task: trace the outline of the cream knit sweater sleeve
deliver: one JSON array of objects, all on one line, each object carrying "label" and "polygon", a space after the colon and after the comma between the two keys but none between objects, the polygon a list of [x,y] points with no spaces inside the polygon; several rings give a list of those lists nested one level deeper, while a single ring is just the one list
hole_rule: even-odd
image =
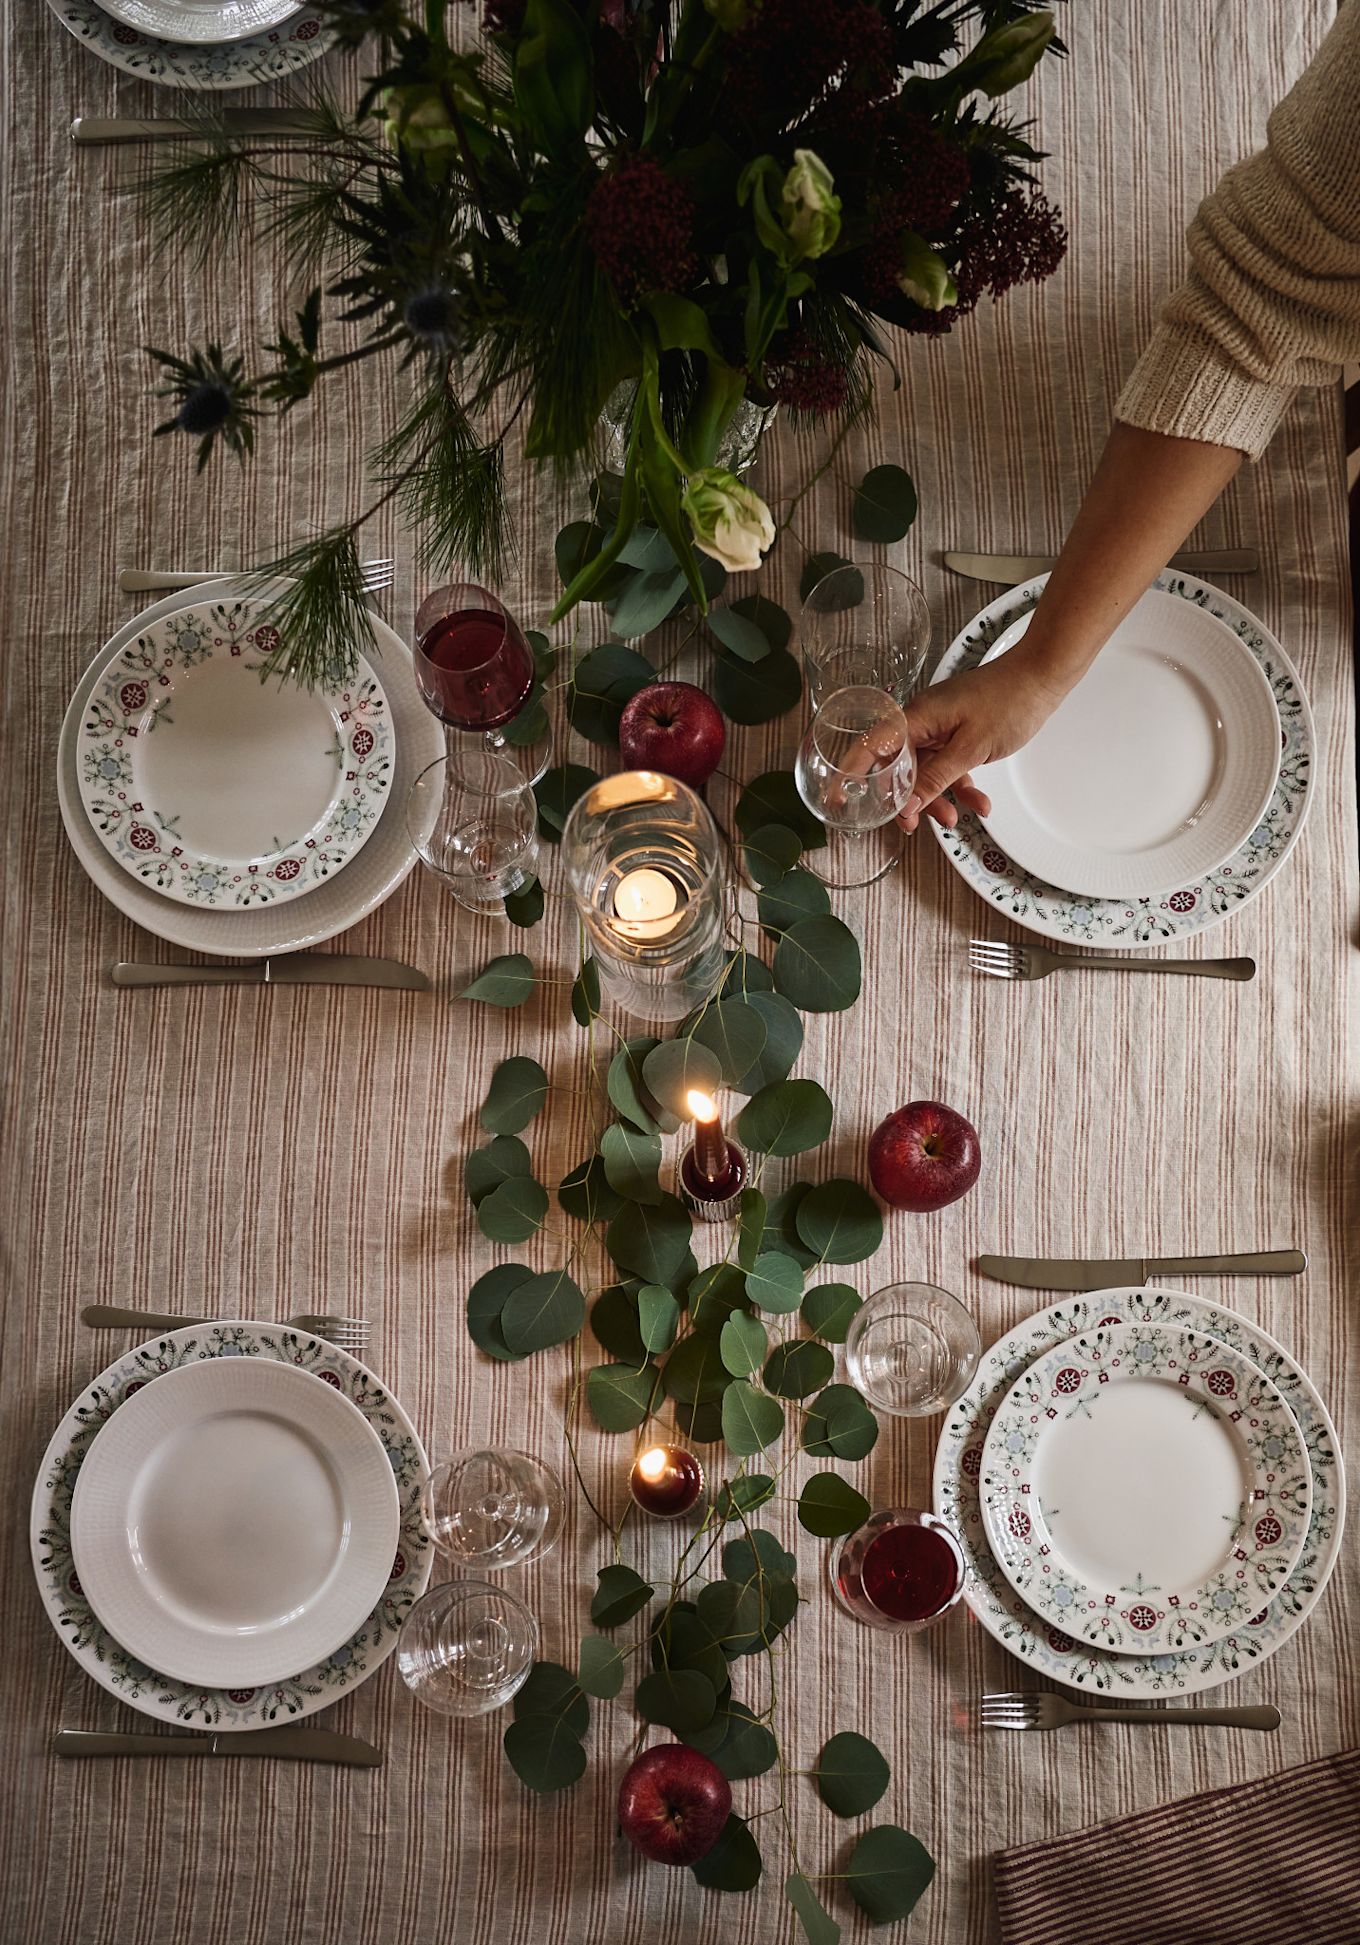
[{"label": "cream knit sweater sleeve", "polygon": [[1115,416],[1127,423],[1162,433],[1240,449],[1255,459],[1264,451],[1297,386],[1333,382],[1342,363],[1360,358],[1360,0],[1346,0],[1313,62],[1269,119],[1266,148],[1230,170],[1202,204],[1187,234],[1193,269],[1165,306],[1158,328],[1119,399]]}]

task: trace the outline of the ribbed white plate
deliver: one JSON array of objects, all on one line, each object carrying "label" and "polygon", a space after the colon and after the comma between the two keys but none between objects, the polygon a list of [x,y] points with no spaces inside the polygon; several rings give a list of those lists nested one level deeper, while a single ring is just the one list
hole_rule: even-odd
[{"label": "ribbed white plate", "polygon": [[216,46],[236,42],[278,26],[301,10],[301,0],[101,0],[106,12],[136,30],[176,43]]}]

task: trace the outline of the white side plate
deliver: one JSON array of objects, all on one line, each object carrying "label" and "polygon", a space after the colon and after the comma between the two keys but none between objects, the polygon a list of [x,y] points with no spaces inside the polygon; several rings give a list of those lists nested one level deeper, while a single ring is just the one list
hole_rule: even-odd
[{"label": "white side plate", "polygon": [[101,0],[106,12],[134,29],[175,43],[216,46],[239,41],[279,26],[301,10],[301,0]]}]

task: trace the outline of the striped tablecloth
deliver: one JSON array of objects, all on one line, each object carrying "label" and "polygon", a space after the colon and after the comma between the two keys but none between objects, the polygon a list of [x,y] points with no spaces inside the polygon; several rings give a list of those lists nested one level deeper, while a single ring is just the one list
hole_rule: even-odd
[{"label": "striped tablecloth", "polygon": [[[80,1326],[77,1307],[91,1298],[248,1316],[336,1306],[377,1319],[373,1359],[436,1447],[498,1437],[562,1458],[563,1359],[493,1370],[467,1342],[461,1297],[492,1252],[473,1232],[456,1180],[491,1064],[510,1051],[538,1054],[564,1087],[578,1076],[579,1045],[558,994],[509,1016],[452,1002],[450,992],[507,937],[417,878],[342,944],[419,962],[440,982],[435,996],[276,990],[117,994],[106,982],[110,960],[175,955],[124,921],[88,884],[62,839],[53,787],[56,730],[79,671],[130,609],[114,587],[118,566],[235,564],[349,508],[365,440],[392,419],[396,376],[342,382],[267,438],[252,469],[219,464],[195,481],[189,449],[151,440],[144,343],[251,342],[299,297],[282,256],[255,249],[197,275],[158,258],[119,187],[133,160],[66,142],[72,113],[167,113],[171,97],[115,77],[28,0],[6,14],[0,225],[11,264],[2,299],[11,429],[3,450],[6,865],[3,954],[5,1307],[0,1672],[0,1934],[28,1945],[247,1945],[400,1939],[564,1945],[790,1937],[778,1844],[758,1897],[723,1897],[635,1858],[615,1838],[611,1808],[631,1718],[602,1709],[587,1778],[566,1797],[529,1799],[501,1760],[498,1720],[458,1726],[414,1708],[390,1665],[326,1718],[384,1746],[379,1774],[250,1763],[59,1765],[43,1752],[53,1728],[138,1723],[79,1674],[39,1610],[26,1555],[28,1487],[57,1416],[117,1346]],[[1312,1260],[1304,1280],[1226,1285],[1230,1300],[1302,1357],[1346,1425],[1347,1260],[1356,1218],[1356,847],[1339,395],[1309,395],[1207,528],[1205,544],[1254,543],[1266,564],[1247,595],[1301,666],[1319,722],[1319,803],[1297,855],[1265,897],[1190,949],[1254,954],[1262,974],[1252,986],[1097,977],[1017,990],[968,976],[963,942],[997,927],[924,837],[905,871],[849,911],[868,948],[865,1000],[811,1032],[803,1071],[832,1076],[839,1114],[825,1169],[861,1169],[868,1134],[885,1111],[914,1096],[954,1102],[981,1126],[987,1163],[977,1192],[936,1219],[896,1219],[860,1287],[918,1276],[958,1291],[990,1340],[1045,1299],[980,1281],[969,1266],[979,1249],[1124,1253],[1302,1243]],[[983,597],[938,568],[941,547],[1052,548],[1076,505],[1116,394],[1182,256],[1181,229],[1202,190],[1261,136],[1268,107],[1302,68],[1326,26],[1327,0],[1264,9],[1248,0],[1081,0],[1064,21],[1072,58],[1046,65],[1031,102],[1074,242],[1063,272],[939,342],[900,345],[905,380],[806,502],[795,524],[809,546],[849,546],[849,485],[872,462],[901,459],[917,477],[922,513],[899,558],[924,584],[945,642]],[[1280,1703],[1286,1726],[1275,1738],[1179,1731],[978,1737],[968,1705],[1019,1670],[967,1616],[905,1645],[864,1634],[814,1596],[780,1665],[784,1734],[798,1766],[836,1729],[866,1728],[890,1755],[894,1780],[878,1815],[915,1831],[940,1862],[909,1936],[938,1945],[994,1939],[989,1854],[1337,1750],[1358,1740],[1355,1548],[1309,1626],[1228,1693]],[[558,1555],[524,1579],[552,1655],[572,1658],[602,1549],[578,1504]],[[934,1426],[893,1428],[863,1468],[878,1503],[926,1500]],[[537,484],[523,492],[517,605],[543,612],[560,506]],[[806,1871],[839,1870],[849,1839],[794,1778],[789,1801]],[[806,481],[824,445],[780,430],[761,479],[775,502]],[[565,1095],[533,1137],[542,1174],[583,1152],[584,1112]],[[408,619],[414,588],[409,541],[390,523],[370,540],[401,563],[391,614]],[[793,748],[793,722],[735,737],[746,773]],[[584,1462],[607,1503],[622,1491],[619,1447],[587,1435]],[[572,940],[549,925],[531,949],[569,975]],[[788,541],[764,584],[789,599],[801,555]],[[798,1536],[805,1586],[815,1589],[820,1549]]]}]

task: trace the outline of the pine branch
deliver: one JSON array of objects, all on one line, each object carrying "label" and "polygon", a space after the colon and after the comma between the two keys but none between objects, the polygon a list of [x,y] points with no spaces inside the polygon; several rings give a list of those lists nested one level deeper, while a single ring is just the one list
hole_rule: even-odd
[{"label": "pine branch", "polygon": [[377,651],[371,615],[365,603],[363,578],[356,545],[357,527],[377,510],[376,505],[352,524],[331,529],[251,571],[247,581],[254,590],[279,579],[287,583],[273,592],[265,608],[271,623],[279,629],[281,642],[267,665],[269,673],[310,687],[352,675],[357,651]]}]

